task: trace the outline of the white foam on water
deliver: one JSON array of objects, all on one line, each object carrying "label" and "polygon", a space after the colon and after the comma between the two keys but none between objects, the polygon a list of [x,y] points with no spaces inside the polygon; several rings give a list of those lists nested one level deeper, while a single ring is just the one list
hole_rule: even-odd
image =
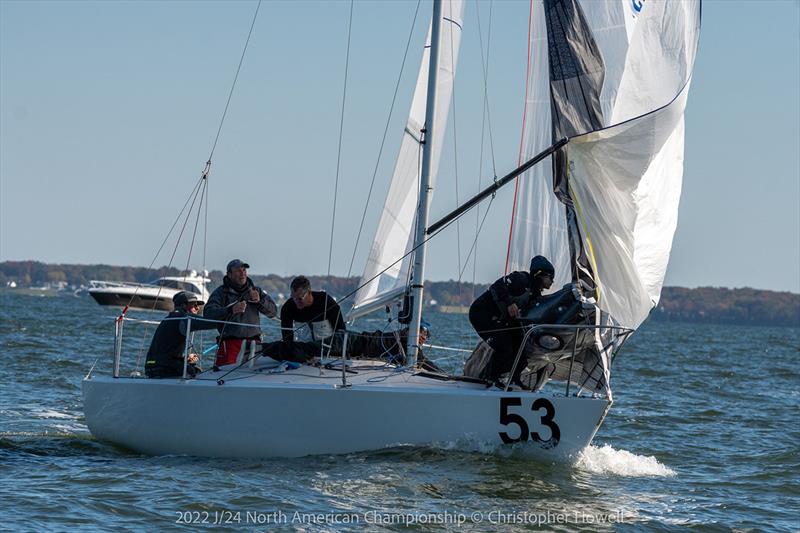
[{"label": "white foam on water", "polygon": [[77,419],[79,415],[64,413],[49,409],[34,409],[33,412],[36,416],[36,418],[45,419]]},{"label": "white foam on water", "polygon": [[575,465],[579,469],[598,474],[611,474],[629,477],[674,477],[676,472],[658,461],[655,457],[639,455],[623,450],[618,450],[606,444],[600,447],[590,445],[580,453]]}]

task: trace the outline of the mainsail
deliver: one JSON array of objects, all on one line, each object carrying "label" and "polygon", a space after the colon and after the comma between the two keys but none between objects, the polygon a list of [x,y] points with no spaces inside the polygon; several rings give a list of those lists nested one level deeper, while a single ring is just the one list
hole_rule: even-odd
[{"label": "mainsail", "polygon": [[555,287],[586,276],[595,290],[599,308],[624,327],[637,328],[658,302],[676,224],[683,169],[683,114],[699,36],[700,0],[669,2],[631,0],[610,2],[584,0],[546,0],[533,5],[527,117],[533,117],[524,130],[525,156],[536,154],[563,136],[571,140],[553,159],[553,165],[537,165],[519,180],[510,245],[510,270],[524,268],[534,254],[547,255],[556,267]]},{"label": "mainsail", "polygon": [[[425,123],[425,113],[431,31],[429,29],[407,123],[404,132],[392,179],[378,227],[372,243],[363,275],[359,284],[361,288],[356,295],[353,308],[349,315],[350,319],[369,313],[401,295],[405,289],[413,256],[408,253],[412,247],[415,219],[419,198],[418,184],[420,171],[422,131]],[[461,35],[463,11],[462,0],[451,0],[442,4],[441,38],[436,113],[434,120],[434,130],[438,132],[433,140],[431,169],[431,188],[435,182],[449,111]]]}]

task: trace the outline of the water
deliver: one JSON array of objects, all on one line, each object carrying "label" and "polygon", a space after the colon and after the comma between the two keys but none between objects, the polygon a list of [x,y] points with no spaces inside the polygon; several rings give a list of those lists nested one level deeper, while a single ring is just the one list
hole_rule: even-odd
[{"label": "water", "polygon": [[[435,448],[405,448],[347,455],[265,460],[235,460],[141,456],[92,439],[83,419],[79,381],[99,356],[98,370],[108,372],[112,340],[111,312],[87,298],[25,296],[0,292],[0,344],[5,368],[0,408],[0,529],[21,530],[186,530],[383,531],[422,530],[509,531],[542,528],[553,531],[684,531],[797,531],[800,527],[800,434],[798,430],[800,329],[647,323],[627,344],[612,369],[615,403],[594,441],[574,465],[541,464],[508,454],[487,455],[459,450],[456,444]],[[472,344],[461,315],[430,315],[435,344]],[[138,344],[141,336],[131,333],[131,342]]]}]

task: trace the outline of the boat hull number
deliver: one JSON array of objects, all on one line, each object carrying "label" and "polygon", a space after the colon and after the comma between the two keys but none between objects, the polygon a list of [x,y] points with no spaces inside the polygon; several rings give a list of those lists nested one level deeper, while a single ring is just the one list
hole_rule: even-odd
[{"label": "boat hull number", "polygon": [[[499,423],[510,428],[517,427],[508,432],[499,432],[500,437],[504,443],[509,444],[531,440],[540,444],[543,448],[548,449],[556,447],[560,439],[560,429],[554,421],[555,410],[551,402],[544,398],[536,398],[529,409],[539,416],[538,424],[549,429],[549,437],[546,431],[544,433],[545,439],[536,431],[531,431],[528,422],[524,416],[517,413],[509,412],[509,408],[522,406],[522,398],[516,397],[506,397],[500,399],[500,414]],[[512,437],[509,433],[519,436]],[[543,408],[545,414],[540,414]]]}]

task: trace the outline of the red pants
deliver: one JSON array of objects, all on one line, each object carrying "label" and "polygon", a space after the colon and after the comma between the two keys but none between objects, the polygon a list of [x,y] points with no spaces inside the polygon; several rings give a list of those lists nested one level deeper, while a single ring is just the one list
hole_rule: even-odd
[{"label": "red pants", "polygon": [[242,344],[246,341],[258,342],[260,338],[256,336],[249,338],[227,338],[220,341],[216,354],[215,365],[220,366],[235,363],[238,356],[242,348]]}]

